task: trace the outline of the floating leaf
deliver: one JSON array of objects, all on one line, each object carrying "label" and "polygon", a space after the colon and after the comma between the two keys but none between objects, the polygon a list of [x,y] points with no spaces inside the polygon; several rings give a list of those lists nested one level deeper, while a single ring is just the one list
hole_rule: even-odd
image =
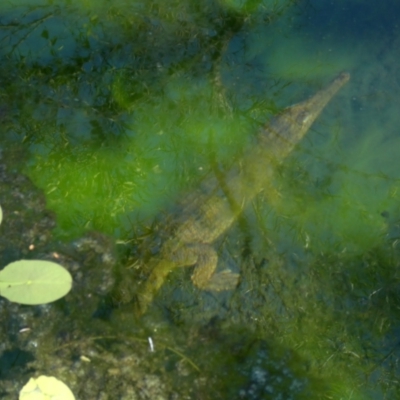
[{"label": "floating leaf", "polygon": [[54,377],[50,377],[42,375],[37,378],[38,379],[31,378],[25,386],[21,390],[19,394],[19,400],[27,400],[50,399],[76,400],[69,387],[59,380]]},{"label": "floating leaf", "polygon": [[44,304],[54,301],[62,297],[68,293],[72,286],[72,278],[69,272],[64,268],[58,264],[53,262],[40,260],[21,260],[8,264],[0,273],[0,295],[11,301],[23,304],[31,305]]}]

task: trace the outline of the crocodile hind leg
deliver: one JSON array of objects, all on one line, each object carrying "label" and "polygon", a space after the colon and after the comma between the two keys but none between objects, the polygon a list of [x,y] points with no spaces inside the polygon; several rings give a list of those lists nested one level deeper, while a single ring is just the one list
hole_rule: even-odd
[{"label": "crocodile hind leg", "polygon": [[170,272],[176,268],[195,265],[198,259],[198,252],[194,250],[192,246],[188,246],[180,246],[179,249],[173,252],[165,251],[160,255],[162,259],[153,260],[154,265],[152,271],[144,284],[139,289],[136,295],[136,299],[135,310],[137,315],[140,316],[145,313],[152,302],[156,294],[164,283]]},{"label": "crocodile hind leg", "polygon": [[191,277],[193,283],[199,288],[203,290],[218,291],[234,289],[238,282],[239,274],[233,273],[230,269],[226,269],[218,273],[214,273],[218,262],[218,256],[215,250],[212,246],[205,244],[190,245],[190,251],[197,253],[197,258],[194,271]]},{"label": "crocodile hind leg", "polygon": [[194,285],[203,290],[218,291],[235,289],[240,275],[227,269],[215,274],[218,260],[218,256],[214,248],[207,244],[191,244],[180,247],[172,256],[157,261],[150,275],[144,284],[139,290],[137,294],[136,313],[139,316],[145,313],[158,291],[164,283],[169,273],[174,269],[181,267],[191,266],[195,265],[194,271],[191,278]]}]

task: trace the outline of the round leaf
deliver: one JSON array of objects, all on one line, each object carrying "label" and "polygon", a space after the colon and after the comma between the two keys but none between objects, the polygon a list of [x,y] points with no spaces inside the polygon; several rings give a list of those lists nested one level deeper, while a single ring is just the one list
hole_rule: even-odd
[{"label": "round leaf", "polygon": [[50,377],[41,375],[37,379],[31,378],[25,386],[21,390],[19,394],[19,400],[27,400],[50,399],[76,400],[69,387],[59,380],[54,377]]},{"label": "round leaf", "polygon": [[0,295],[11,301],[23,304],[31,305],[44,304],[54,301],[62,297],[68,293],[72,286],[72,278],[69,272],[64,268],[58,264],[53,262],[40,260],[21,260],[8,264],[0,273]]}]

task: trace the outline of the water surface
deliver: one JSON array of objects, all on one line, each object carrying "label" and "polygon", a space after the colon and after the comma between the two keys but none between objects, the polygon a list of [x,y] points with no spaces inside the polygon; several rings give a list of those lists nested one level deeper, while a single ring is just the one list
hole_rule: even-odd
[{"label": "water surface", "polygon": [[[201,3],[182,1],[83,2],[10,2],[1,7],[1,66],[3,133],[3,149],[11,142],[22,143],[31,152],[23,171],[45,192],[49,208],[57,213],[56,237],[66,241],[92,229],[108,234],[118,241],[122,254],[134,256],[133,243],[169,210],[181,195],[190,191],[217,165],[222,171],[240,160],[243,149],[250,145],[261,126],[283,108],[307,98],[344,70],[351,72],[351,81],[332,101],[287,161],[279,168],[272,184],[276,191],[261,194],[238,222],[217,244],[222,264],[242,273],[238,290],[219,294],[202,293],[191,286],[189,269],[175,272],[163,287],[147,317],[139,321],[129,314],[132,305],[116,305],[109,326],[126,334],[143,330],[161,340],[174,341],[171,332],[179,332],[179,343],[201,367],[201,373],[190,371],[192,379],[203,376],[213,382],[214,392],[204,392],[202,398],[222,398],[233,376],[241,375],[242,381],[230,388],[232,398],[240,398],[257,381],[256,398],[322,398],[395,398],[398,369],[398,270],[399,168],[398,103],[400,78],[398,65],[400,37],[397,22],[399,7],[393,0],[381,5],[357,1],[226,1]],[[278,375],[285,376],[285,385],[268,385],[253,377],[268,373],[269,381],[279,382]],[[241,349],[240,356],[229,358],[226,342]],[[283,364],[275,364],[274,358],[286,360],[294,374],[283,372]],[[215,382],[210,378],[225,368],[228,372]],[[117,272],[123,276],[128,265],[121,264]],[[279,350],[273,356],[268,347],[276,345]],[[206,343],[196,349],[192,340]],[[259,374],[252,367],[261,362]]]}]

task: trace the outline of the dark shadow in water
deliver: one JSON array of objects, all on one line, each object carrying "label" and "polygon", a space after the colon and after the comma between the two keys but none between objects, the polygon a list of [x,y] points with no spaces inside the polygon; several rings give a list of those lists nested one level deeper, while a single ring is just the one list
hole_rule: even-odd
[{"label": "dark shadow in water", "polygon": [[35,371],[31,368],[27,368],[27,364],[35,360],[34,353],[17,348],[12,348],[14,349],[6,350],[0,354],[0,380],[9,379],[16,375],[21,375],[27,376],[28,373],[32,373]]}]

